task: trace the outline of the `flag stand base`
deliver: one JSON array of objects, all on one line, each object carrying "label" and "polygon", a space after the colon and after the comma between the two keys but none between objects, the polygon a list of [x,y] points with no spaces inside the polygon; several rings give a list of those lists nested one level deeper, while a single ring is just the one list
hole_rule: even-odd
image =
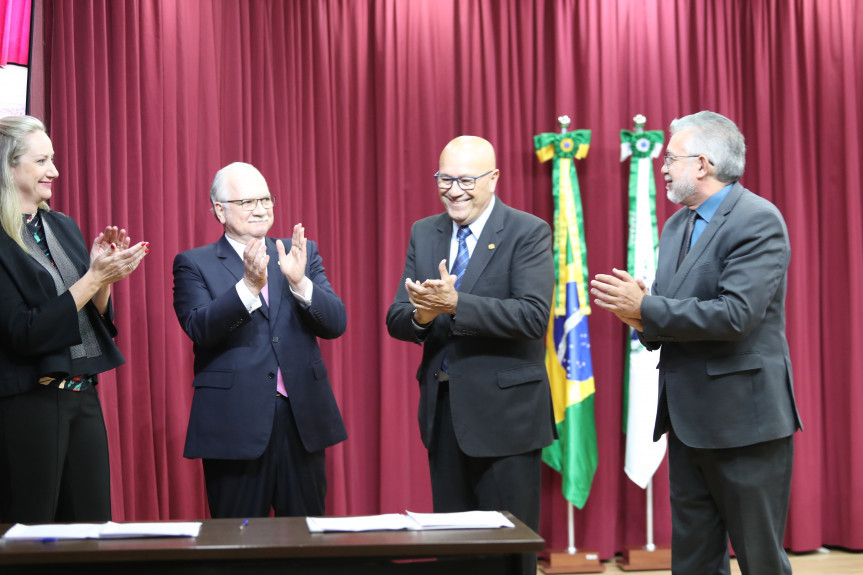
[{"label": "flag stand base", "polygon": [[547,559],[539,559],[539,567],[542,572],[550,575],[555,574],[582,573],[601,573],[605,571],[605,567],[599,560],[598,553],[591,551],[578,551],[574,553],[569,553],[564,550],[546,552]]},{"label": "flag stand base", "polygon": [[670,547],[664,546],[657,546],[652,552],[642,547],[634,547],[628,548],[624,551],[622,559],[618,564],[623,571],[640,571],[671,570],[671,551]]}]

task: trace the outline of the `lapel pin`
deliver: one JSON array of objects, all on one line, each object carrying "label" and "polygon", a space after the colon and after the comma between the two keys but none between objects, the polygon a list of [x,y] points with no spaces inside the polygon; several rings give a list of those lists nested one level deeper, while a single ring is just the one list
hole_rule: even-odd
[{"label": "lapel pin", "polygon": [[488,246],[488,249],[491,250],[495,249],[495,245],[494,243],[490,243]]}]

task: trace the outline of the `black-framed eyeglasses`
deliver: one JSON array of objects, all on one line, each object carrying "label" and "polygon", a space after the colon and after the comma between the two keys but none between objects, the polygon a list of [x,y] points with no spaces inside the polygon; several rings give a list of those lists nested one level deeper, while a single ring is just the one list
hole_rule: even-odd
[{"label": "black-framed eyeglasses", "polygon": [[442,190],[450,190],[454,182],[458,182],[458,186],[465,191],[470,191],[476,187],[476,181],[480,178],[484,177],[494,172],[496,170],[494,169],[475,177],[465,176],[461,176],[457,178],[448,175],[440,174],[440,172],[435,173],[434,177],[438,188]]},{"label": "black-framed eyeglasses", "polygon": [[[663,156],[663,160],[666,167],[669,168],[672,162],[670,162],[679,158],[696,158],[701,156],[704,154],[695,154],[693,155],[667,155]],[[714,166],[714,163],[707,157],[709,163]]]},{"label": "black-framed eyeglasses", "polygon": [[271,195],[271,196],[262,198],[238,200],[225,200],[218,202],[224,204],[231,203],[238,204],[244,212],[254,212],[259,202],[264,209],[270,209],[274,207],[275,196]]}]

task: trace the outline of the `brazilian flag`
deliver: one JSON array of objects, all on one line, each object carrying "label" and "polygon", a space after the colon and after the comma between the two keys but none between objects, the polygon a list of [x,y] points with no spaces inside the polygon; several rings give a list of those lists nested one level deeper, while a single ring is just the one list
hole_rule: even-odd
[{"label": "brazilian flag", "polygon": [[555,288],[552,312],[546,338],[546,365],[550,382],[559,439],[543,450],[543,461],[562,475],[562,491],[565,498],[580,510],[586,503],[598,462],[594,409],[595,386],[592,365],[588,324],[590,309],[588,297],[586,252],[581,201],[574,160],[584,158],[589,150],[590,130],[578,130],[559,133],[542,133],[533,138],[539,161],[553,159],[554,231]]}]

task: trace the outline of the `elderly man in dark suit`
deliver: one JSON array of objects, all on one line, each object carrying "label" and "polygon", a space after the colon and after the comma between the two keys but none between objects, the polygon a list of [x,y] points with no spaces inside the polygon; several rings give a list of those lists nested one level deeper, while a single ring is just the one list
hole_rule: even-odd
[{"label": "elderly man in dark suit", "polygon": [[790,251],[789,238],[783,217],[774,205],[738,184],[745,165],[745,140],[734,123],[719,114],[705,111],[673,121],[663,169],[669,200],[684,206],[667,221],[660,242],[657,273],[651,292],[623,271],[597,275],[591,287],[597,305],[615,313],[622,321],[638,330],[646,348],[661,349],[659,401],[654,440],[668,431],[672,514],[672,571],[677,575],[730,574],[727,540],[731,541],[743,574],[791,574],[790,564],[782,546],[789,502],[793,454],[793,435],[801,426],[794,398],[784,308]]},{"label": "elderly man in dark suit", "polygon": [[194,393],[184,455],[189,458],[202,458],[210,510],[212,517],[255,517],[268,516],[272,507],[276,516],[313,516],[325,514],[326,483],[324,449],[346,439],[346,433],[316,338],[334,339],[346,331],[346,308],[329,283],[314,242],[305,238],[302,224],[294,225],[290,248],[265,236],[273,223],[274,198],[260,172],[249,164],[234,163],[217,172],[210,193],[214,214],[224,227],[225,234],[215,243],[179,254],[174,261],[174,307],[181,326],[194,342],[195,366]]},{"label": "elderly man in dark suit", "polygon": [[[463,136],[452,140],[443,150],[435,183],[446,212],[417,221],[413,226],[402,280],[386,318],[390,336],[423,345],[423,358],[417,374],[420,387],[419,423],[422,439],[428,450],[435,512],[507,509],[535,530],[539,527],[541,449],[553,442],[554,428],[549,386],[544,361],[544,338],[549,320],[554,278],[550,227],[537,217],[508,207],[494,196],[499,177],[493,146],[479,137]],[[525,573],[535,574],[536,556],[525,558]]]}]

